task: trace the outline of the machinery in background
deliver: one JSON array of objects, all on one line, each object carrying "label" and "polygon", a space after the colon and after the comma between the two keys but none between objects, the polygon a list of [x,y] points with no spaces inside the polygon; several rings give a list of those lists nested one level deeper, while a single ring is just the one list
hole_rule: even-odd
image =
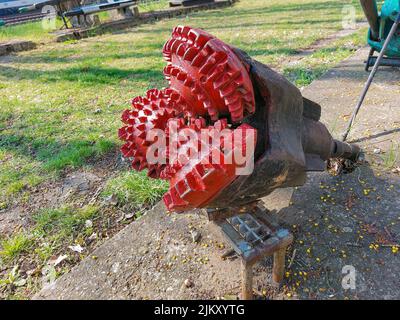
[{"label": "machinery in background", "polygon": [[0,0],[0,16],[10,15],[19,13],[19,8],[30,6],[36,3],[40,3],[48,0]]},{"label": "machinery in background", "polygon": [[[346,129],[342,135],[341,142],[346,140],[354,124],[357,115],[363,103],[377,71],[380,66],[385,66],[400,67],[400,0],[386,0],[383,5],[380,16],[378,16],[378,13],[376,0],[360,0],[363,9],[370,26],[368,33],[368,42],[371,48],[366,64],[366,71],[368,71],[370,66],[374,66],[373,67],[365,84],[358,101],[354,109]],[[379,52],[377,57],[373,56],[375,51]]]},{"label": "machinery in background", "polygon": [[[360,2],[370,27],[368,33],[368,43],[371,48],[366,64],[366,70],[367,70],[376,63],[377,56],[373,56],[375,52],[381,52],[392,27],[398,17],[400,10],[400,0],[385,0],[382,6],[380,14],[378,14],[377,1],[375,0],[360,0]],[[398,30],[393,35],[389,41],[380,64],[382,66],[389,66],[400,67],[400,30]]]}]

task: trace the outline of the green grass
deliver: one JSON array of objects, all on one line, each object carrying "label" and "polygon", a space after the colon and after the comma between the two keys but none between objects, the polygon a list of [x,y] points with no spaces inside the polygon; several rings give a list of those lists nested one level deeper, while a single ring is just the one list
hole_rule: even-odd
[{"label": "green grass", "polygon": [[[341,12],[343,3],[329,0],[291,0],[284,3],[277,1],[257,0],[253,1],[242,1],[229,8],[194,13],[190,16],[161,21],[150,25],[143,25],[128,32],[63,43],[48,44],[34,51],[20,53],[0,63],[0,202],[8,203],[9,199],[23,193],[29,194],[29,190],[40,183],[56,176],[64,170],[75,169],[116,150],[120,144],[116,133],[120,123],[120,113],[129,106],[130,98],[144,93],[148,88],[166,86],[162,71],[165,64],[161,54],[161,50],[173,27],[178,24],[187,24],[205,29],[225,41],[241,48],[260,61],[269,64],[282,71],[295,83],[300,86],[308,84],[341,59],[351,54],[351,50],[339,42],[332,47],[323,49],[304,59],[294,68],[285,69],[284,59],[309,46],[318,39],[341,29]],[[357,38],[345,40],[351,44],[359,43],[363,36],[358,33]],[[358,5],[356,0],[347,2]]]},{"label": "green grass", "polygon": [[159,10],[168,8],[169,6],[169,1],[167,0],[141,0],[138,6],[139,10],[139,12],[146,12]]},{"label": "green grass", "polygon": [[4,261],[8,261],[16,259],[22,253],[29,249],[32,243],[32,239],[27,234],[23,232],[19,232],[19,233],[7,238],[0,241],[0,258]]},{"label": "green grass", "polygon": [[44,209],[38,212],[33,216],[34,226],[28,231],[17,233],[0,241],[0,257],[4,262],[12,261],[19,257],[22,253],[26,253],[28,251],[37,253],[41,260],[47,260],[57,249],[79,237],[83,233],[85,236],[85,221],[96,218],[100,212],[97,206],[88,205],[81,208],[75,208],[71,206],[65,206],[53,209]]},{"label": "green grass", "polygon": [[351,35],[337,40],[330,44],[329,47],[322,48],[301,60],[300,63],[293,67],[284,67],[283,72],[286,77],[298,86],[304,86],[308,85],[313,81],[318,78],[335,65],[352,54],[356,48],[364,45],[366,29],[363,29]]},{"label": "green grass", "polygon": [[168,183],[163,180],[148,179],[145,172],[128,171],[120,174],[116,177],[109,180],[102,195],[107,196],[115,195],[119,204],[122,206],[127,204],[133,207],[137,207],[145,205],[148,206],[154,205],[168,189]]},{"label": "green grass", "polygon": [[[99,210],[98,206],[88,205],[81,207],[68,206],[66,205],[59,208],[50,208],[41,210],[33,216],[33,226],[27,230],[15,234],[0,241],[0,266],[8,268],[7,273],[0,273],[0,298],[4,296],[11,299],[25,299],[30,291],[32,293],[38,289],[38,283],[33,279],[19,276],[18,265],[22,262],[33,265],[41,271],[48,267],[56,275],[62,274],[62,269],[56,270],[54,266],[48,266],[47,263],[51,257],[67,253],[67,246],[75,243],[81,244],[85,246],[85,239],[91,235],[94,231],[96,221],[99,217]],[[93,221],[93,226],[86,226],[86,220]],[[23,290],[17,290],[20,286]]]},{"label": "green grass", "polygon": [[63,207],[56,209],[46,209],[36,214],[33,218],[36,224],[35,230],[38,234],[45,235],[51,234],[51,233],[63,236],[65,235],[67,236],[71,235],[84,224],[86,220],[94,218],[98,213],[98,208],[91,206],[86,206],[86,207],[78,209],[70,207]]},{"label": "green grass", "polygon": [[383,161],[383,165],[386,170],[389,170],[393,168],[396,164],[399,159],[400,151],[400,147],[398,143],[393,142],[390,146],[389,150],[382,156]]},{"label": "green grass", "polygon": [[88,220],[95,219],[99,213],[98,207],[94,206],[86,206],[82,208],[76,208],[69,206],[64,206],[64,207],[53,209],[45,209],[37,213],[33,218],[35,222],[35,226],[32,232],[35,235],[36,239],[41,239],[41,245],[36,248],[36,252],[43,261],[50,256],[57,248],[62,247],[65,242],[70,243],[77,238],[80,233],[85,232],[85,221]]},{"label": "green grass", "polygon": [[24,24],[8,26],[4,26],[0,27],[0,42],[7,41],[15,39],[25,40],[29,40],[37,42],[48,42],[52,40],[53,36],[49,32],[61,27],[62,23],[58,18],[56,21],[56,28],[53,30],[45,30],[43,27],[42,21],[37,21],[31,22]]}]

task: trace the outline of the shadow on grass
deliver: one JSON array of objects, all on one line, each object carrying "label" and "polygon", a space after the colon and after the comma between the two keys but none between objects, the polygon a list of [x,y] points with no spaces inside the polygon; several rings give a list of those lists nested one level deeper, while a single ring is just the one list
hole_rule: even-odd
[{"label": "shadow on grass", "polygon": [[279,48],[275,49],[252,49],[246,50],[246,53],[250,55],[250,56],[273,55],[282,55],[289,56],[298,53],[298,50],[290,48]]},{"label": "shadow on grass", "polygon": [[56,172],[68,167],[78,167],[84,165],[88,159],[104,155],[117,149],[116,142],[103,138],[96,141],[84,139],[80,140],[71,140],[65,143],[61,143],[55,139],[47,138],[33,138],[26,135],[6,134],[2,133],[0,139],[0,150],[3,150],[18,154],[25,158],[29,158],[33,161],[41,163],[41,169],[48,172]]},{"label": "shadow on grass", "polygon": [[[333,61],[329,64],[320,64],[316,66],[309,64],[307,65],[303,64],[288,66],[283,69],[284,75],[292,82],[299,86],[306,86],[316,79],[324,75],[324,79],[327,80],[340,77],[348,79],[352,79],[356,82],[368,77],[368,73],[361,68],[359,62],[349,63],[341,67],[345,72],[336,73],[334,72],[325,73],[330,70],[335,62]],[[325,57],[329,57],[341,52],[344,49],[349,56],[357,50],[354,48],[348,49],[338,46],[334,46],[332,47],[326,47],[306,55],[302,58],[313,56],[316,59]],[[342,60],[341,58],[337,63]]]},{"label": "shadow on grass", "polygon": [[101,84],[117,84],[123,79],[134,81],[145,82],[164,79],[161,71],[143,68],[121,70],[123,69],[86,65],[78,66],[57,70],[38,70],[10,67],[12,66],[0,66],[0,73],[10,79],[10,78],[18,80],[29,80],[36,79],[43,82],[68,81],[77,82],[88,85]]},{"label": "shadow on grass", "polygon": [[[114,48],[113,46],[115,42],[108,42],[107,45],[102,48],[102,53],[112,49],[113,53],[109,54],[99,53],[97,50],[101,49],[95,46],[92,48],[89,55],[85,55],[85,52],[81,52],[77,49],[69,50],[64,48],[61,50],[55,50],[22,56],[17,56],[15,61],[24,64],[43,63],[47,64],[54,63],[61,63],[65,64],[78,62],[87,63],[101,60],[102,62],[107,61],[111,61],[119,59],[161,58],[161,52],[164,42],[155,44],[149,43],[141,45],[133,45],[133,48],[121,47],[119,43],[116,43]],[[139,52],[142,50],[146,50],[148,52]]]},{"label": "shadow on grass", "polygon": [[[238,8],[234,6],[228,9],[216,10],[194,13],[189,17],[199,23],[203,18],[207,22],[214,19],[219,19],[222,15],[225,20],[220,20],[222,24],[215,27],[212,25],[207,25],[206,29],[211,32],[215,30],[225,29],[253,27],[268,26],[275,28],[280,25],[286,26],[291,25],[301,27],[308,24],[313,25],[332,23],[338,23],[342,21],[341,11],[345,3],[338,1],[322,1],[320,2],[314,2],[299,4],[291,4],[267,5],[264,7],[259,6],[250,8]],[[136,30],[140,33],[149,34],[162,34],[171,32],[171,26],[152,28],[141,27]],[[265,22],[251,23],[239,23],[246,17],[251,19],[257,17],[265,17]],[[302,19],[301,12],[305,15],[309,14],[305,11],[321,11],[315,13],[312,17],[322,17],[318,19]],[[289,17],[285,17],[284,13],[292,13],[298,11],[299,17],[295,20]],[[268,20],[268,16],[282,17],[274,21]],[[332,18],[328,16],[336,12],[338,13],[337,18]],[[357,1],[351,1],[345,4],[350,4],[359,5]],[[226,20],[231,20],[237,22],[236,24],[226,23]]]},{"label": "shadow on grass", "polygon": [[[293,26],[293,29],[298,28],[304,28],[305,25],[320,25],[330,23],[340,23],[343,19],[339,17],[335,19],[304,20],[295,21],[287,19],[282,21],[270,21],[266,20],[262,22],[246,23],[227,24],[223,24],[216,26],[211,25],[203,27],[207,31],[211,33],[214,31],[219,31],[222,29],[229,29],[227,30],[238,28],[259,28],[263,26],[267,27],[268,26],[275,29],[279,29],[279,26],[284,26],[281,28],[286,30],[288,26]],[[141,30],[141,33],[156,34],[165,34],[169,35],[173,29],[169,27],[167,28],[154,28],[143,30]],[[204,16],[204,20],[206,21],[210,18],[208,16]],[[201,22],[201,18],[197,20]],[[196,25],[196,27],[201,27],[201,26]],[[221,13],[221,15],[226,13]]]},{"label": "shadow on grass", "polygon": [[[246,16],[265,15],[270,14],[274,15],[278,15],[287,12],[294,13],[292,12],[313,11],[318,11],[335,12],[335,9],[341,11],[343,7],[343,2],[339,1],[323,1],[319,2],[314,2],[299,4],[286,4],[280,3],[277,5],[268,6],[264,7],[244,8],[236,8],[234,7],[230,10],[224,10],[224,17],[234,16],[238,18]],[[220,17],[222,12],[218,11],[212,11],[206,13],[207,17]]]},{"label": "shadow on grass", "polygon": [[[323,78],[326,82],[332,79],[337,79],[342,78],[351,81],[359,82],[363,82],[367,80],[369,73],[365,71],[362,65],[363,61],[357,61],[349,63],[345,65],[341,65],[341,72],[334,72],[334,68],[331,72],[326,73]],[[379,72],[379,76],[383,79],[393,79],[393,81],[396,81],[393,75],[398,73],[400,76],[400,72],[397,68],[389,67],[380,67]],[[301,67],[298,69],[302,69]]]}]

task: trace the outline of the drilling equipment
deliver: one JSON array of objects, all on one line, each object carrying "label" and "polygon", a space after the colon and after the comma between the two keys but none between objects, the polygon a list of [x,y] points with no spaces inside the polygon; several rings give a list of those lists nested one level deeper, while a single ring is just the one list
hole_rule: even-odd
[{"label": "drilling equipment", "polygon": [[[306,182],[306,171],[324,171],[328,159],[339,157],[356,161],[360,151],[357,146],[335,140],[320,120],[322,106],[302,96],[300,90],[282,76],[265,65],[254,60],[241,50],[230,46],[205,31],[187,26],[178,26],[173,29],[172,35],[163,48],[163,55],[167,63],[163,73],[169,85],[163,89],[149,89],[144,97],[135,97],[132,101],[132,108],[124,111],[122,117],[124,125],[119,131],[119,137],[125,142],[121,149],[123,156],[131,161],[133,168],[140,171],[146,169],[150,177],[169,180],[170,187],[163,198],[168,210],[180,212],[194,208],[208,208],[212,209],[237,207],[253,203],[278,188],[301,186]],[[165,161],[153,161],[154,156]],[[243,154],[246,161],[238,161]],[[166,133],[156,137],[154,133]],[[185,130],[190,133],[181,135]]]}]

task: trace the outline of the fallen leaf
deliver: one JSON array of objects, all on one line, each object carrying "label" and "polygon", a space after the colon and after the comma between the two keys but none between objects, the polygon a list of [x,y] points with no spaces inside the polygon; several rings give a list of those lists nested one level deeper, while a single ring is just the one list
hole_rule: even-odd
[{"label": "fallen leaf", "polygon": [[106,198],[105,197],[105,201],[109,203],[111,205],[116,206],[118,203],[118,199],[116,195],[114,194],[111,195]]},{"label": "fallen leaf", "polygon": [[93,232],[95,233],[92,233],[92,235],[90,235],[88,239],[89,241],[93,241],[97,239],[98,238],[97,233]]},{"label": "fallen leaf", "polygon": [[55,266],[59,265],[61,262],[68,258],[68,255],[61,255],[57,258],[51,259],[48,261],[48,264]]},{"label": "fallen leaf", "polygon": [[85,223],[85,227],[87,228],[91,228],[93,226],[93,222],[90,220],[86,220]]},{"label": "fallen leaf", "polygon": [[17,287],[21,287],[25,285],[26,283],[26,279],[19,279],[21,280],[14,281],[13,284]]},{"label": "fallen leaf", "polygon": [[349,193],[349,194],[346,201],[345,206],[346,204],[346,208],[350,210],[355,204],[355,197],[353,193]]},{"label": "fallen leaf", "polygon": [[400,167],[397,167],[393,169],[392,172],[398,174],[400,174]]},{"label": "fallen leaf", "polygon": [[125,213],[124,218],[128,220],[133,218],[135,216],[135,212],[131,211],[133,212],[127,213]]},{"label": "fallen leaf", "polygon": [[84,249],[85,248],[80,247],[82,246],[78,244],[76,245],[67,247],[70,249],[75,252],[80,253],[82,253]]}]

